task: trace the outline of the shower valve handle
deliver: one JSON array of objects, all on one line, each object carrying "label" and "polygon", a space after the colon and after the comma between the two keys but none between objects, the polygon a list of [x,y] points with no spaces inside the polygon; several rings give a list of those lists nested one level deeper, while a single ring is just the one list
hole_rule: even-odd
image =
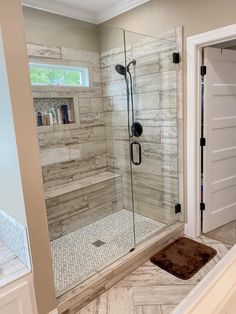
[{"label": "shower valve handle", "polygon": [[[142,161],[142,153],[141,144],[139,142],[135,141],[131,143],[131,160],[134,165],[140,165]],[[134,161],[134,155],[133,148],[134,150],[134,145],[138,145],[138,153],[139,159],[138,161]]]}]

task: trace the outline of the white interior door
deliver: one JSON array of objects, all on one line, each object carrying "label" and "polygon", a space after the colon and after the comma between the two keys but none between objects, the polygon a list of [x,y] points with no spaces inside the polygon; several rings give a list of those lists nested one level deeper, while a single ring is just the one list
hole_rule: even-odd
[{"label": "white interior door", "polygon": [[236,51],[232,50],[222,50],[218,48],[204,48],[204,62],[207,67],[207,73],[205,77],[205,129],[206,145],[204,149],[204,185],[206,209],[203,214],[203,232],[208,232],[229,222],[236,219]]}]

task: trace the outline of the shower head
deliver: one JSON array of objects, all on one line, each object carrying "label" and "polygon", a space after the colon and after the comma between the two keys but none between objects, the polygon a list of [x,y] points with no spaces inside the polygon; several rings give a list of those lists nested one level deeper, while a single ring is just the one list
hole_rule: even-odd
[{"label": "shower head", "polygon": [[132,60],[132,61],[128,63],[127,67],[124,66],[119,64],[116,65],[115,68],[118,73],[125,76],[127,71],[128,72],[129,72],[129,68],[132,63],[135,67],[136,63],[136,60]]},{"label": "shower head", "polygon": [[115,70],[121,75],[126,75],[126,67],[122,66],[124,65],[117,64],[115,67]]}]

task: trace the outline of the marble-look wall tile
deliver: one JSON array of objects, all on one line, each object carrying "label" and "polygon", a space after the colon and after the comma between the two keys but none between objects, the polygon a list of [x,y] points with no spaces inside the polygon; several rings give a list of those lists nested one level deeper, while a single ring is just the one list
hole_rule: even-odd
[{"label": "marble-look wall tile", "polygon": [[95,97],[100,97],[104,96],[102,94],[101,83],[99,82],[93,82],[93,85],[92,83],[91,89],[89,89],[85,91],[86,90],[81,90],[79,93],[79,97],[86,97],[90,98]]},{"label": "marble-look wall tile", "polygon": [[106,158],[106,154],[92,156],[88,158],[84,158],[72,160],[55,164],[48,165],[43,167],[42,170],[43,172],[44,186],[46,189],[51,187],[81,179],[85,177],[106,171],[107,167]]},{"label": "marble-look wall tile", "polygon": [[104,108],[103,110],[103,102],[102,98],[92,98],[91,101],[91,112],[103,112]]},{"label": "marble-look wall tile", "polygon": [[97,83],[101,83],[101,76],[100,65],[99,67],[95,67],[94,65],[92,72],[93,78],[93,82],[95,83],[99,82]]},{"label": "marble-look wall tile", "polygon": [[88,113],[91,112],[91,98],[83,97],[79,97],[79,113],[82,114]]},{"label": "marble-look wall tile", "polygon": [[125,80],[122,78],[121,80],[120,78],[114,81],[108,81],[103,82],[102,87],[103,96],[106,97],[111,96],[115,96],[119,95],[126,96],[126,89]]},{"label": "marble-look wall tile", "polygon": [[173,51],[169,51],[160,53],[159,56],[159,60],[160,70],[163,71],[170,70],[174,70],[176,69],[176,65],[173,62],[173,52],[177,51],[176,50],[176,47],[174,47]]},{"label": "marble-look wall tile", "polygon": [[48,207],[47,206],[47,211],[48,223],[50,224],[74,215],[74,214],[83,209],[88,208],[88,197],[89,196],[86,195],[79,197],[68,200],[66,202],[60,203],[54,206]]},{"label": "marble-look wall tile", "polygon": [[147,75],[157,73],[160,71],[159,56],[158,52],[154,54],[142,57],[137,58],[135,55],[134,58],[136,61],[138,65],[137,67],[132,67],[131,70],[134,76],[135,77]]},{"label": "marble-look wall tile", "polygon": [[98,142],[100,141],[94,141],[96,142],[91,142],[79,144],[75,144],[70,146],[70,159],[72,160],[88,158],[100,154],[105,154],[106,152],[106,146],[104,141]]},{"label": "marble-look wall tile", "polygon": [[81,61],[85,62],[92,63],[93,67],[100,67],[100,63],[99,54],[95,52],[87,50],[74,49],[72,48],[61,47],[61,58],[67,60],[72,60],[81,62]]},{"label": "marble-look wall tile", "polygon": [[93,132],[92,128],[85,128],[81,129],[75,128],[77,129],[68,129],[38,133],[38,136],[40,149],[41,149],[66,146],[80,143],[84,143],[93,141]]},{"label": "marble-look wall tile", "polygon": [[103,112],[88,112],[90,113],[81,114],[80,117],[80,123],[82,128],[85,127],[99,125],[104,125],[104,116]]},{"label": "marble-look wall tile", "polygon": [[108,180],[92,184],[92,176],[90,185],[79,187],[73,191],[62,195],[50,198],[46,200],[50,239],[53,240],[76,230],[77,229],[104,217],[114,212],[123,208],[123,190],[121,178],[122,177],[114,175]]},{"label": "marble-look wall tile", "polygon": [[134,94],[135,109],[138,111],[147,110],[157,110],[160,108],[162,108],[161,97],[161,92],[156,92],[144,93],[138,92],[140,93]]},{"label": "marble-look wall tile", "polygon": [[111,66],[103,66],[101,73],[101,76],[102,82],[109,81],[110,79],[110,71],[113,70],[109,67]]},{"label": "marble-look wall tile", "polygon": [[110,67],[111,65],[120,64],[125,64],[125,61],[124,48],[118,48],[118,51],[115,47],[115,49],[111,49],[107,54],[105,52],[101,53],[100,65],[103,73],[103,68]]},{"label": "marble-look wall tile", "polygon": [[93,126],[92,129],[92,135],[93,141],[104,141],[105,143],[105,127],[103,126]]},{"label": "marble-look wall tile", "polygon": [[26,227],[21,224],[8,214],[0,208],[0,239],[11,251],[15,256],[19,258],[24,265],[29,269],[31,269],[30,253],[29,250],[28,240]]},{"label": "marble-look wall tile", "polygon": [[176,126],[177,124],[177,119],[176,121],[177,114],[177,110],[175,109],[161,109],[159,110],[144,110],[140,112],[136,113],[136,118],[145,126],[161,127],[166,126]]},{"label": "marble-look wall tile", "polygon": [[42,167],[48,165],[63,162],[70,160],[70,148],[68,147],[64,147],[64,146],[62,147],[56,147],[44,149],[41,149],[40,152],[41,165]]},{"label": "marble-look wall tile", "polygon": [[42,45],[30,43],[27,43],[27,51],[29,56],[32,57],[39,57],[50,58],[54,58],[58,59],[61,58],[61,48],[59,47],[50,47]]},{"label": "marble-look wall tile", "polygon": [[176,49],[176,41],[171,41],[163,39],[155,38],[151,38],[149,37],[132,43],[132,57],[135,58],[139,58],[157,54],[158,53],[159,54],[166,51],[173,51],[173,49]]}]

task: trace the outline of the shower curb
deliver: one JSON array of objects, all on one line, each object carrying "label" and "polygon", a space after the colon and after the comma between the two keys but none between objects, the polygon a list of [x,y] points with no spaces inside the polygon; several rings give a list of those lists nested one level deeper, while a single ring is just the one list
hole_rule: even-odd
[{"label": "shower curb", "polygon": [[184,223],[178,222],[163,230],[163,231],[149,239],[140,245],[133,251],[129,253],[100,272],[94,275],[87,280],[71,290],[59,298],[58,299],[58,308],[59,314],[75,314],[84,307],[103,293],[109,289],[129,274],[149,260],[149,258],[174,240],[184,234]]}]

